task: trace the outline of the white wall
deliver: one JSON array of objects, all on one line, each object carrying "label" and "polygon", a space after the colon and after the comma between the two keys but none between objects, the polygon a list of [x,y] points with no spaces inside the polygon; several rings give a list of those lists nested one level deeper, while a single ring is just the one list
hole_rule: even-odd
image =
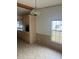
[{"label": "white wall", "polygon": [[40,9],[39,8],[40,14],[41,15],[37,16],[36,23],[36,29],[37,33],[48,35],[51,35],[51,21],[54,20],[61,20],[62,18],[62,6],[61,5],[59,6],[51,7]]}]

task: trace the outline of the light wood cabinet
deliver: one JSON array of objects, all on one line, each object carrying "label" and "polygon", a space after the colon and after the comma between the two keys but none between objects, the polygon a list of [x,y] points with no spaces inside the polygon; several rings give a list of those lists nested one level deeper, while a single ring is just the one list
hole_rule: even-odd
[{"label": "light wood cabinet", "polygon": [[27,42],[31,44],[36,42],[36,17],[34,16],[28,15],[24,15],[23,17],[22,15],[22,20],[25,25],[25,26],[29,25],[29,32],[25,31],[23,32],[21,32],[17,35],[20,35],[21,38]]}]

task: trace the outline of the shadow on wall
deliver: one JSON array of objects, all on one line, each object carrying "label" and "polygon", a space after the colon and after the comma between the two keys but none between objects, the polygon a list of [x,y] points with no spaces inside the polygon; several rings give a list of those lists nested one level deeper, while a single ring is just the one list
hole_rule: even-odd
[{"label": "shadow on wall", "polygon": [[51,41],[50,36],[45,35],[41,34],[37,34],[37,43],[44,46],[48,47],[52,49],[54,49],[59,52],[62,53],[62,45],[61,44],[57,44],[57,43]]}]

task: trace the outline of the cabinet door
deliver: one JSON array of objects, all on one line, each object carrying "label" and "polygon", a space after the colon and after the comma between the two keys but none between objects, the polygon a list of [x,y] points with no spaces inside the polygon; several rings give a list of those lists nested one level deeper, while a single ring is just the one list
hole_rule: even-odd
[{"label": "cabinet door", "polygon": [[22,15],[23,19],[22,19],[25,25],[29,25],[29,16],[27,15],[23,16]]}]

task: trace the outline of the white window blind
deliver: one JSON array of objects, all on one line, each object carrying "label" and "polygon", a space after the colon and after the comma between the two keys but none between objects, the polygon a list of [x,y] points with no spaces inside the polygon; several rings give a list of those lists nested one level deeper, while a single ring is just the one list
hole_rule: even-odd
[{"label": "white window blind", "polygon": [[61,21],[55,20],[57,21],[52,21],[52,35],[51,33],[52,41],[53,41],[61,44],[62,42],[62,21]]}]

